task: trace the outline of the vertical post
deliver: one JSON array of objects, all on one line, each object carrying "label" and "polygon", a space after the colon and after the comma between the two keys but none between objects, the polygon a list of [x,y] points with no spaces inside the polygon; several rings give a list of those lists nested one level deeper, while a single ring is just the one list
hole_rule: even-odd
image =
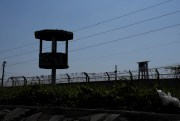
[{"label": "vertical post", "polygon": [[89,82],[90,80],[89,76],[85,71],[84,74],[86,77],[86,82]]},{"label": "vertical post", "polygon": [[51,81],[52,85],[55,85],[56,83],[56,69],[52,69],[52,78],[51,76],[52,82]]},{"label": "vertical post", "polygon": [[108,77],[108,81],[110,81],[110,77],[108,73],[109,72],[105,72]]},{"label": "vertical post", "polygon": [[37,76],[36,75],[37,80],[38,78],[39,84],[41,84],[41,81],[39,77]]},{"label": "vertical post", "polygon": [[40,46],[39,52],[41,55],[42,51],[42,40],[40,38],[40,43],[39,47]]},{"label": "vertical post", "polygon": [[[54,37],[52,39],[52,54],[55,55],[57,51],[57,43]],[[56,67],[52,68],[52,73],[51,77],[52,81],[52,85],[55,85],[56,83],[56,68],[54,68]]]},{"label": "vertical post", "polygon": [[160,79],[159,76],[159,71],[156,69],[155,69],[157,76],[158,81]]},{"label": "vertical post", "polygon": [[130,79],[131,85],[133,85],[134,87],[133,75],[131,71],[129,69]]},{"label": "vertical post", "polygon": [[4,73],[6,61],[4,61],[2,65],[3,67],[2,78],[2,82],[1,86],[3,87],[4,77]]},{"label": "vertical post", "polygon": [[14,77],[10,77],[10,78],[12,81],[12,86],[15,86],[15,82]]},{"label": "vertical post", "polygon": [[157,83],[159,89],[159,85],[160,83],[159,80],[160,82],[159,78],[160,79],[159,75],[160,75],[158,70],[156,68],[155,70],[157,74],[158,85]]},{"label": "vertical post", "polygon": [[114,70],[115,76],[115,80],[117,80],[117,65],[115,65],[115,72]]},{"label": "vertical post", "polygon": [[68,83],[70,83],[70,78],[69,74],[66,74],[68,78]]},{"label": "vertical post", "polygon": [[146,63],[146,74],[148,80],[149,78],[149,72],[148,67],[148,63]]},{"label": "vertical post", "polygon": [[27,84],[27,80],[25,76],[22,76],[22,77],[24,80],[24,86],[28,85]]},{"label": "vertical post", "polygon": [[133,80],[133,76],[131,71],[129,69],[130,78],[131,82]]},{"label": "vertical post", "polygon": [[66,44],[65,53],[67,57],[67,64],[68,62],[68,40],[66,40]]}]

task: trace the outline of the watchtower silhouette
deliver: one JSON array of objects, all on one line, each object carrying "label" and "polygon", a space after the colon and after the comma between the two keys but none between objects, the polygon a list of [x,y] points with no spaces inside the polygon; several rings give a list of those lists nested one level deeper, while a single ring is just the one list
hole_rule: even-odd
[{"label": "watchtower silhouette", "polygon": [[[35,37],[36,39],[40,39],[39,54],[39,67],[41,68],[48,69],[52,69],[52,84],[56,84],[56,69],[67,69],[69,67],[68,64],[68,40],[72,40],[73,38],[73,33],[71,32],[66,31],[62,30],[58,30],[46,29],[44,30],[36,31],[35,33]],[[50,52],[43,53],[42,50],[43,41],[42,40],[48,41],[52,41],[52,51]],[[65,41],[65,52],[57,52],[57,41]]]},{"label": "watchtower silhouette", "polygon": [[138,79],[149,79],[148,66],[148,62],[150,61],[145,61],[141,62],[138,62],[139,68]]}]

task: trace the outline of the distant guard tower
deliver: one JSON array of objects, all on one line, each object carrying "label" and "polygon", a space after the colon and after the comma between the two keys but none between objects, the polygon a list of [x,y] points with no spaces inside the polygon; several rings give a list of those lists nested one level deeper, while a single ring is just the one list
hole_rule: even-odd
[{"label": "distant guard tower", "polygon": [[150,61],[145,61],[141,62],[138,62],[139,68],[138,79],[149,79],[148,68],[148,62]]},{"label": "distant guard tower", "polygon": [[[68,64],[68,40],[72,40],[73,38],[73,33],[71,32],[66,31],[62,30],[56,30],[47,29],[43,30],[37,31],[35,33],[35,37],[36,39],[40,39],[39,56],[39,67],[41,68],[48,69],[52,69],[52,74],[51,81],[52,79],[52,84],[56,84],[56,69],[67,69],[69,67]],[[50,52],[43,53],[42,50],[43,41],[41,40],[52,41],[52,51]],[[65,51],[64,53],[60,52],[57,52],[57,41],[65,41]]]}]

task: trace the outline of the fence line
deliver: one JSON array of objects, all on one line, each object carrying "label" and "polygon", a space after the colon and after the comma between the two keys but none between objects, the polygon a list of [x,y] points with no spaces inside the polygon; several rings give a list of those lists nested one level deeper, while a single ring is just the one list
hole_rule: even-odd
[{"label": "fence line", "polygon": [[[84,82],[103,81],[113,81],[117,79],[118,80],[138,80],[138,70],[132,71],[128,70],[130,71],[122,71],[112,72],[94,73],[87,73],[85,72],[77,73],[61,74],[57,75],[57,76],[56,80],[57,84],[62,83],[69,83]],[[4,82],[4,86],[18,86],[25,85],[44,84],[50,84],[51,82],[51,75],[43,75],[39,76],[29,77],[21,76],[13,77],[9,77],[7,81]],[[178,69],[170,68],[166,67],[155,69],[148,69],[149,77],[148,79],[172,79],[176,78],[180,79],[180,70],[178,65]]]}]

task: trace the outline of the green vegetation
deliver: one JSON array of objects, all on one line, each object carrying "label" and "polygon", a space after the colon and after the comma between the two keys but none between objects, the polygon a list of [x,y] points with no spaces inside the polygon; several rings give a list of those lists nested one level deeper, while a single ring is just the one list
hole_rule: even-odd
[{"label": "green vegetation", "polygon": [[[0,105],[19,105],[48,106],[55,106],[75,108],[89,108],[108,109],[133,110],[153,112],[165,112],[155,88],[143,88],[133,86],[127,83],[120,83],[113,85],[103,85],[89,84],[67,85],[58,85],[54,86],[46,85],[41,85],[13,87],[0,88]],[[173,96],[180,98],[180,90],[174,89],[162,89],[166,92],[170,91]]]}]

